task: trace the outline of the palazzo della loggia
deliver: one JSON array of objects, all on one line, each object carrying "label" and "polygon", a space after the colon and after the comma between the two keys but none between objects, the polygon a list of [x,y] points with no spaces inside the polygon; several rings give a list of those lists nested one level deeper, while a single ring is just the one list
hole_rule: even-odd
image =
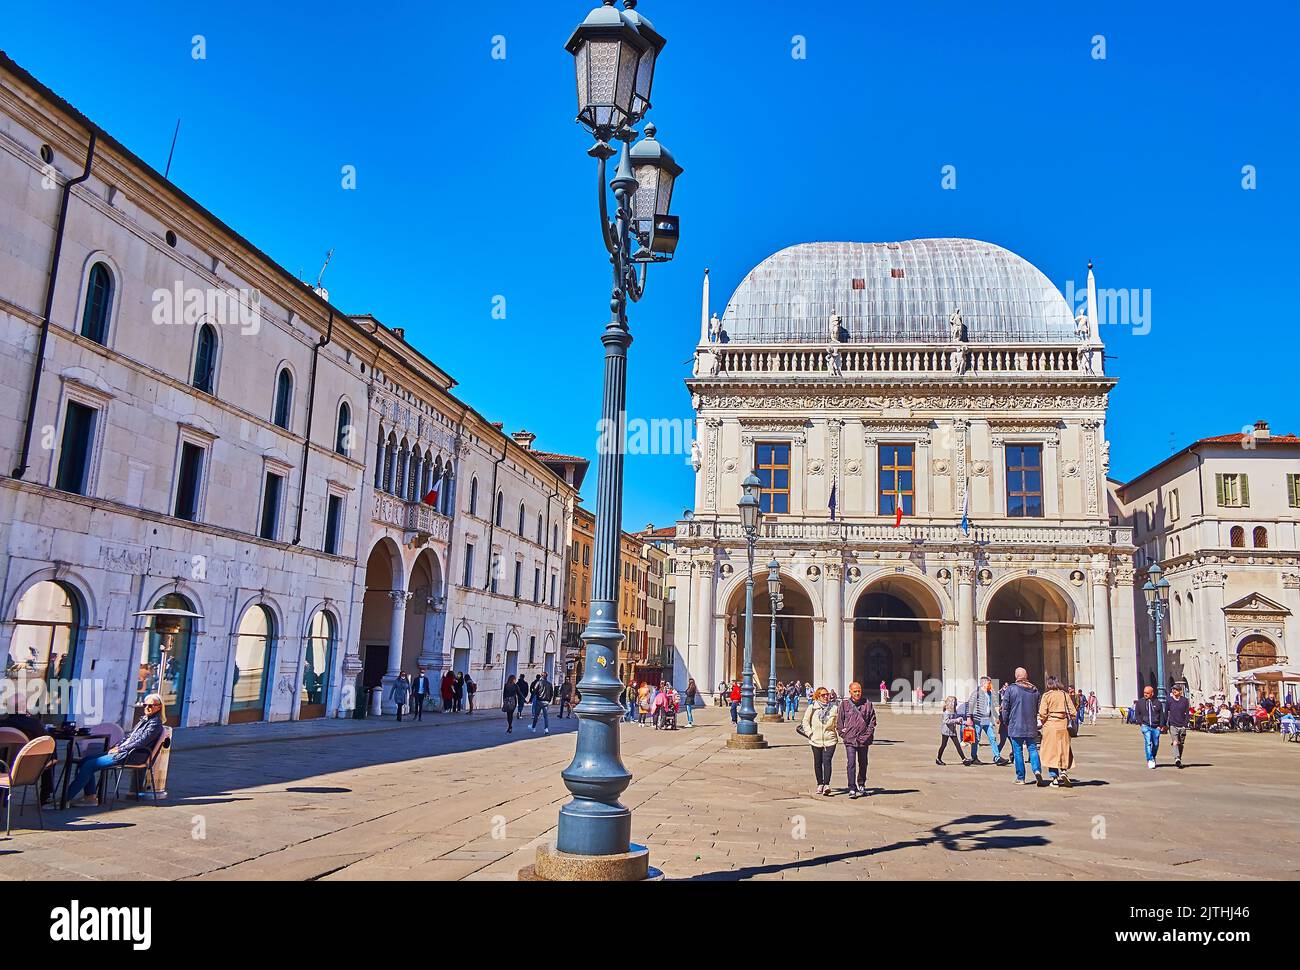
[{"label": "palazzo della loggia", "polygon": [[1040,687],[1048,674],[1096,693],[1106,709],[1128,698],[1135,681],[1132,530],[1114,524],[1107,496],[1107,399],[1116,381],[1106,375],[1090,265],[1087,309],[1075,317],[1062,294],[1030,262],[992,243],[948,238],[885,243],[814,243],[792,246],[764,260],[741,281],[720,317],[711,313],[708,278],[689,388],[696,421],[694,505],[677,525],[676,680],[693,677],[706,693],[742,674],[747,551],[738,509],[742,483],[752,471],[763,484],[755,566],[754,664],[759,685],[768,683],[772,615],[767,563],[779,563],[783,605],[777,620],[777,680],[802,679],[843,692],[854,679],[874,692],[883,680],[893,696],[964,697],[981,674],[1007,682],[1021,665]]}]

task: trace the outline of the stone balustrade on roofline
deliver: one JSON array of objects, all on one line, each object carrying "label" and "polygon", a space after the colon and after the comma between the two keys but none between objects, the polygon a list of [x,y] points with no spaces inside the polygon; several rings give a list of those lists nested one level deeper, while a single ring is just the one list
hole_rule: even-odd
[{"label": "stone balustrade on roofline", "polygon": [[[923,374],[968,376],[1041,375],[1065,374],[1082,377],[1102,376],[1101,346],[1026,345],[1021,343],[992,345],[964,343],[960,345],[908,344],[872,346],[845,344],[806,345],[714,344],[699,347],[696,377],[805,377],[812,375],[841,378]],[[832,352],[838,351],[838,368]]]},{"label": "stone balustrade on roofline", "polygon": [[424,537],[436,542],[448,542],[450,537],[450,519],[421,502],[410,502],[374,488],[373,497],[372,517],[375,522]]},{"label": "stone balustrade on roofline", "polygon": [[[1053,546],[1132,547],[1133,531],[1130,527],[1102,525],[1072,526],[1046,523],[1038,524],[972,525],[967,535],[958,524],[904,522],[898,529],[890,522],[829,522],[783,521],[778,519],[760,522],[758,539],[800,543],[868,543],[897,544],[900,548],[915,544],[1020,546],[1044,547]],[[676,536],[677,542],[743,542],[744,537],[739,521],[722,519],[714,520],[696,520],[677,522]]]}]

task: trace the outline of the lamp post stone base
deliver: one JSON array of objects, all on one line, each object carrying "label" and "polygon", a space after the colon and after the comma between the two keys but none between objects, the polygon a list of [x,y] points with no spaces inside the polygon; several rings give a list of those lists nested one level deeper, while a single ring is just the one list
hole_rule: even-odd
[{"label": "lamp post stone base", "polygon": [[733,733],[726,742],[726,747],[732,749],[743,750],[766,749],[769,745],[761,734],[742,735]]},{"label": "lamp post stone base", "polygon": [[758,720],[765,723],[780,723],[785,720],[782,714],[767,714],[765,713],[759,716]]},{"label": "lamp post stone base", "polygon": [[538,848],[535,863],[520,870],[517,877],[521,881],[597,882],[659,881],[663,879],[663,872],[649,866],[649,850],[644,846],[633,844],[630,852],[611,855],[592,856],[561,852],[553,845],[545,845]]}]

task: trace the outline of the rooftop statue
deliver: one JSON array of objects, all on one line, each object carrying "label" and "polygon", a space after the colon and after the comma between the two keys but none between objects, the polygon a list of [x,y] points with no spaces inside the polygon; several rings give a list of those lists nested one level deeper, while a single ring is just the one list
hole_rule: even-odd
[{"label": "rooftop statue", "polygon": [[1091,334],[1091,325],[1086,312],[1082,311],[1075,317],[1076,330],[1076,334],[1081,341],[1089,341]]},{"label": "rooftop statue", "polygon": [[949,324],[950,336],[953,342],[962,342],[965,338],[965,327],[960,306],[953,311],[948,320]]}]

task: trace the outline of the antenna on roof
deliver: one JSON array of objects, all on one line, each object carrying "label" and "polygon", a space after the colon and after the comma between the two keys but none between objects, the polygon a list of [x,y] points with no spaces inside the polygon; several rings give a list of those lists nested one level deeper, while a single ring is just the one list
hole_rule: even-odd
[{"label": "antenna on roof", "polygon": [[180,123],[180,118],[178,117],[176,124],[167,162],[164,174],[164,179],[168,179],[175,148],[179,131]]},{"label": "antenna on roof", "polygon": [[327,253],[324,264],[322,266],[315,285],[315,288],[319,290],[322,286],[323,275],[332,258],[334,251],[332,247]]}]

